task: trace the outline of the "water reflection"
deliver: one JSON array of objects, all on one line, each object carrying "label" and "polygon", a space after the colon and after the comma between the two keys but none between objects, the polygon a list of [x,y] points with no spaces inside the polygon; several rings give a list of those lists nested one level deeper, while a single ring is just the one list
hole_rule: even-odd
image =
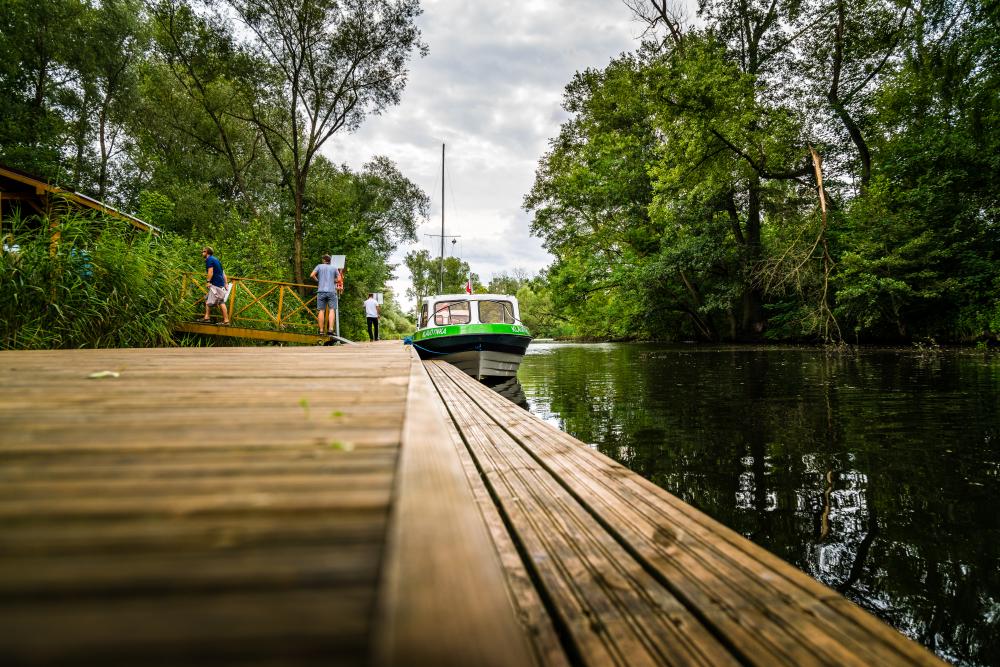
[{"label": "water reflection", "polygon": [[529,404],[523,387],[516,376],[512,378],[487,378],[481,381],[498,393],[517,405],[525,409],[529,409]]},{"label": "water reflection", "polygon": [[784,349],[745,350],[643,345],[532,345],[519,373],[531,411],[621,462],[849,597],[949,660],[965,665],[1000,664],[1000,515],[995,508],[1000,498],[1000,360],[972,355],[873,352],[838,356],[814,350]]}]

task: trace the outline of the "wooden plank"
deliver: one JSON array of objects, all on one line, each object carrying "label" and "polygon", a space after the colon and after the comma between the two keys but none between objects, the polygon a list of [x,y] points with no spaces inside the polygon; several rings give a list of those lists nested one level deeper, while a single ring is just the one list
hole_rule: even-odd
[{"label": "wooden plank", "polygon": [[240,327],[234,325],[224,326],[205,323],[184,322],[175,326],[175,331],[216,336],[239,338],[250,340],[258,340],[316,345],[325,343],[330,340],[328,336],[323,335],[298,333],[286,331],[268,330]]},{"label": "wooden plank", "polygon": [[132,476],[100,479],[46,481],[32,480],[9,483],[0,486],[0,504],[18,501],[73,499],[100,496],[106,499],[129,499],[136,502],[154,499],[193,496],[249,494],[297,495],[335,491],[345,493],[360,491],[381,490],[386,493],[392,484],[393,470],[379,471],[353,471],[349,474],[333,475],[329,472],[313,474],[277,475],[262,473],[253,476],[197,477],[181,479],[153,479]]},{"label": "wooden plank", "polygon": [[452,416],[524,552],[530,555],[529,567],[534,570],[565,632],[569,633],[577,650],[576,660],[583,664],[656,665],[715,665],[738,664],[729,653],[669,591],[653,579],[553,477],[533,460],[509,435],[497,427],[443,373],[440,364],[429,364],[430,372]]},{"label": "wooden plank", "polygon": [[286,515],[253,514],[238,516],[193,516],[175,517],[125,516],[113,521],[92,517],[79,518],[69,522],[58,520],[5,525],[0,534],[0,553],[11,557],[48,556],[73,556],[95,554],[183,553],[208,549],[262,548],[273,544],[287,547],[323,545],[332,548],[358,543],[382,543],[388,513],[381,510],[370,512],[344,512],[333,516],[321,510]]},{"label": "wooden plank", "polygon": [[369,587],[339,587],[307,590],[214,592],[196,595],[72,599],[53,602],[0,602],[0,625],[3,629],[1,653],[7,664],[114,665],[196,665],[243,664],[248,661],[268,659],[295,665],[307,662],[348,665],[366,664],[366,627],[373,600]]},{"label": "wooden plank", "polygon": [[839,595],[666,492],[540,420],[534,418],[477,383],[468,382],[458,369],[441,367],[440,372],[458,385],[495,423],[519,443],[576,498],[665,585],[669,586],[748,662],[755,664],[942,664],[933,654],[854,607]]},{"label": "wooden plank", "polygon": [[[412,361],[407,351],[397,344],[347,355],[330,348],[100,350],[0,352],[0,550],[0,662],[15,664],[368,664],[373,616]],[[91,381],[89,373],[104,370],[119,372],[119,377]]]},{"label": "wooden plank", "polygon": [[569,667],[569,662],[548,612],[493,500],[453,421],[449,419],[446,424],[451,439],[470,484],[477,505],[485,521],[502,564],[511,598],[516,608],[517,615],[533,650],[536,663],[548,667]]},{"label": "wooden plank", "polygon": [[18,596],[33,600],[87,596],[100,597],[119,595],[175,595],[181,592],[218,592],[232,590],[265,590],[366,585],[374,591],[381,548],[380,540],[369,543],[342,544],[333,549],[328,545],[297,546],[268,545],[264,548],[223,546],[206,551],[204,546],[171,555],[160,553],[131,553],[13,556],[0,554],[0,566],[7,574],[0,579],[0,594],[8,603]]},{"label": "wooden plank", "polygon": [[121,452],[54,456],[44,455],[15,459],[1,455],[0,480],[5,483],[69,480],[100,480],[115,479],[124,476],[131,480],[148,479],[195,479],[213,477],[237,477],[261,474],[276,475],[292,475],[302,473],[325,474],[347,474],[353,472],[370,472],[395,469],[396,451],[391,448],[354,451],[350,457],[339,456],[343,450],[326,449],[306,451],[295,448],[283,448],[254,454],[230,450],[195,451],[186,453],[181,460],[169,452],[156,452],[145,454],[141,459],[124,468],[121,464]]},{"label": "wooden plank", "polygon": [[439,400],[415,352],[411,350],[411,372],[398,474],[379,599],[374,662],[379,665],[446,666],[519,666],[532,664],[532,652],[522,634],[507,592],[501,565],[447,431]]}]

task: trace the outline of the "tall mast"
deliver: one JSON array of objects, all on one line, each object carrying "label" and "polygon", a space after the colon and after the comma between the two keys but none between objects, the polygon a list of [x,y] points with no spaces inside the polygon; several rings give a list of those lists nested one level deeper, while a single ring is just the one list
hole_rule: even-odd
[{"label": "tall mast", "polygon": [[445,230],[445,204],[444,200],[445,196],[445,145],[443,142],[442,147],[442,171],[441,182],[442,186],[441,215],[441,239],[440,262],[439,293],[444,294],[444,260]]}]

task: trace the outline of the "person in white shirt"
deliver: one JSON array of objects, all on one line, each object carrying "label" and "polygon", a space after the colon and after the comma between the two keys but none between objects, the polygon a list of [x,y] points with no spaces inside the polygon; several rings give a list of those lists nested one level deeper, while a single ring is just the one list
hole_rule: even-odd
[{"label": "person in white shirt", "polygon": [[370,341],[375,341],[379,340],[379,319],[381,311],[381,307],[378,303],[373,293],[369,293],[368,298],[364,303],[365,312],[367,323],[367,331]]}]

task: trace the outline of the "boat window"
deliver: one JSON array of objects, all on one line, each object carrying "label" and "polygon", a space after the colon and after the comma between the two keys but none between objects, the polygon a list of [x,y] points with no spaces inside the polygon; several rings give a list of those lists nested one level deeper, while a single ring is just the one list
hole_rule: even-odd
[{"label": "boat window", "polygon": [[511,302],[507,301],[483,300],[479,302],[479,321],[482,323],[503,323],[514,324],[513,306]]},{"label": "boat window", "polygon": [[436,303],[434,307],[434,324],[440,326],[454,324],[467,324],[471,321],[470,312],[470,306],[469,302],[465,300],[459,301],[445,301]]},{"label": "boat window", "polygon": [[428,302],[423,302],[419,318],[418,327],[419,328],[425,327],[429,325],[428,312]]}]

